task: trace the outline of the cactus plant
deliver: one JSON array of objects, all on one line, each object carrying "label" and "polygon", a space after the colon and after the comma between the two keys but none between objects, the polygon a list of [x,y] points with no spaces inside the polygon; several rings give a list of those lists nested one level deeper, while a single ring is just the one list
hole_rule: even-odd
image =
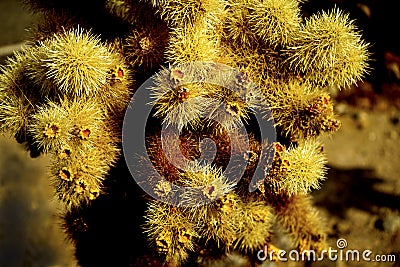
[{"label": "cactus plant", "polygon": [[[119,0],[89,1],[27,0],[23,3],[35,12],[41,12],[43,19],[30,29],[30,37],[23,49],[9,58],[0,75],[0,131],[13,134],[18,142],[24,143],[33,157],[45,153],[51,156],[51,179],[56,196],[65,206],[63,217],[67,234],[77,244],[91,227],[96,228],[96,222],[91,221],[86,212],[94,206],[99,213],[107,198],[130,198],[114,185],[129,176],[122,155],[122,130],[126,111],[135,106],[135,93],[148,78],[155,77],[150,91],[153,109],[146,128],[146,146],[150,164],[144,160],[138,170],[146,177],[156,195],[162,198],[170,195],[174,185],[190,188],[203,188],[198,198],[209,201],[205,204],[189,196],[185,205],[173,205],[142,193],[138,200],[145,211],[135,214],[140,228],[157,260],[152,264],[176,266],[195,264],[205,266],[219,262],[222,255],[241,254],[257,264],[256,253],[266,245],[273,249],[274,223],[278,223],[291,237],[293,247],[302,252],[312,249],[318,252],[327,246],[323,219],[311,202],[310,190],[319,189],[325,177],[327,159],[318,136],[336,131],[341,123],[335,116],[330,91],[331,87],[346,88],[363,78],[369,71],[369,46],[347,14],[337,8],[303,17],[300,0],[185,0],[141,1]],[[272,121],[277,138],[269,143],[269,150],[274,152],[269,165],[251,193],[247,188],[265,149],[264,138],[254,125],[257,121],[254,114],[257,110],[270,112],[273,117],[263,116],[263,120]],[[243,176],[233,183],[226,177],[225,168],[244,139],[249,143],[246,153],[240,155],[247,163]],[[212,139],[217,147],[215,158],[205,166],[199,159],[204,152],[202,142],[205,138]],[[191,75],[201,77],[211,71],[215,81],[241,88],[239,94],[206,80],[181,83]],[[208,68],[208,63],[225,65],[237,70],[238,75],[226,76]],[[171,136],[160,137],[162,124],[175,126],[180,132],[178,144]],[[173,153],[175,146],[189,162],[177,167],[171,160],[179,156]],[[140,260],[127,257],[126,266],[139,265]],[[240,125],[245,125],[246,135],[235,131]],[[204,62],[204,68],[199,65],[180,65],[193,62]],[[165,179],[159,180],[157,174]]]}]

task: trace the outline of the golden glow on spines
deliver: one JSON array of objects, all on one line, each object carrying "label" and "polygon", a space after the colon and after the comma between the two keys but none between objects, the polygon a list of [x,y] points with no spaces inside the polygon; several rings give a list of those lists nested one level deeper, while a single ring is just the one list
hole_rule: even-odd
[{"label": "golden glow on spines", "polygon": [[288,57],[287,61],[294,70],[299,72],[315,84],[343,87],[348,87],[363,78],[369,71],[368,59],[369,55],[368,49],[370,45],[361,38],[361,34],[355,25],[354,21],[350,20],[349,15],[336,8],[327,12],[323,11],[313,15],[307,19],[304,25],[295,38],[294,45],[289,47],[287,51]]},{"label": "golden glow on spines", "polygon": [[111,54],[101,42],[98,36],[86,31],[81,28],[68,30],[60,34],[56,34],[52,37],[40,43],[31,64],[29,65],[30,75],[37,85],[42,87],[42,95],[54,94],[54,91],[74,96],[84,96],[93,95],[98,91],[100,87],[106,83],[107,73],[110,68]]}]

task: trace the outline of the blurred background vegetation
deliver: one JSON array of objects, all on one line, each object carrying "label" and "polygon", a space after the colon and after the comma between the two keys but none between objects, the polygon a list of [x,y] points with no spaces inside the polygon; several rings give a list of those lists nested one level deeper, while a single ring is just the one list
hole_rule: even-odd
[{"label": "blurred background vegetation", "polygon": [[[327,219],[330,245],[335,248],[337,238],[346,238],[350,249],[369,249],[376,253],[397,255],[397,263],[372,263],[367,266],[400,266],[400,145],[400,42],[398,37],[399,11],[396,1],[354,0],[311,0],[303,4],[304,16],[322,9],[326,10],[336,6],[347,11],[362,31],[364,38],[371,44],[372,60],[372,72],[364,81],[347,90],[336,92],[336,111],[343,123],[342,128],[331,136],[324,138],[325,148],[328,154],[329,166],[328,178],[320,190],[313,193],[316,204]],[[37,266],[75,266],[74,248],[65,238],[58,215],[60,208],[54,200],[51,187],[46,172],[47,159],[43,156],[34,159],[30,158],[24,147],[8,137],[0,137],[0,267]],[[28,36],[27,28],[38,19],[23,8],[22,4],[15,0],[0,0],[0,64],[4,63],[6,56],[19,47]],[[326,262],[322,263],[304,263],[305,266],[365,266],[365,263],[345,262]],[[290,266],[303,266],[298,263]]]}]

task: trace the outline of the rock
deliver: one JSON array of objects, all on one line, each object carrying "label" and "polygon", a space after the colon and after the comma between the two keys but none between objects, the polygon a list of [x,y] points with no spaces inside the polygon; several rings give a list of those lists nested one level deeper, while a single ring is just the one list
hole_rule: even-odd
[{"label": "rock", "polygon": [[395,214],[391,214],[389,215],[383,219],[383,224],[382,222],[383,230],[385,231],[393,234],[394,233],[399,230],[400,230],[400,216]]},{"label": "rock", "polygon": [[348,109],[347,105],[343,103],[339,103],[337,104],[336,104],[334,108],[335,108],[336,113],[340,115],[343,115],[347,113]]},{"label": "rock", "polygon": [[356,123],[356,127],[360,129],[364,129],[368,127],[369,125],[369,117],[367,113],[363,111],[361,111],[356,113],[355,113],[353,117],[354,118]]}]

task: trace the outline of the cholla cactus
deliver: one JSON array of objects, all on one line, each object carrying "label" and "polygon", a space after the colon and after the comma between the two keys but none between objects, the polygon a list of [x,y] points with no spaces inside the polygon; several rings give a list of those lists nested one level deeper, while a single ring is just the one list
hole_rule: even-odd
[{"label": "cholla cactus", "polygon": [[[112,183],[104,183],[109,179],[117,179],[115,169],[121,168],[121,133],[124,116],[130,100],[141,83],[159,71],[151,88],[152,120],[146,130],[146,143],[151,166],[144,162],[142,167],[155,195],[164,198],[173,192],[173,185],[203,189],[196,198],[188,196],[185,205],[173,205],[145,196],[141,199],[147,205],[141,226],[151,248],[157,252],[161,262],[175,266],[187,263],[205,265],[228,253],[242,254],[255,261],[257,252],[267,244],[272,249],[273,223],[278,222],[285,229],[300,252],[311,249],[319,251],[326,247],[324,225],[309,196],[310,190],[319,189],[325,177],[327,160],[317,136],[336,131],[341,123],[335,116],[328,87],[344,88],[362,79],[368,72],[368,47],[348,15],[336,8],[303,18],[299,0],[184,0],[142,1],[122,0],[88,1],[25,0],[30,9],[43,13],[43,21],[31,29],[32,38],[22,50],[9,58],[0,75],[0,130],[14,135],[19,142],[24,142],[33,157],[45,153],[51,156],[51,173],[55,194],[66,206],[66,231],[75,242],[87,226],[78,215],[89,205],[113,190]],[[270,168],[256,185],[254,193],[246,190],[262,155],[264,143],[254,126],[256,112],[271,109],[277,138],[269,147],[275,151]],[[226,76],[213,73],[214,84],[204,80],[187,82],[190,75],[204,76],[212,70],[194,65],[182,70],[179,64],[192,62],[224,64],[237,69],[240,75]],[[232,156],[245,157],[247,165],[239,182],[229,180],[223,171]],[[200,142],[205,138],[212,139],[218,148],[214,160],[205,165],[199,159],[204,152]],[[180,130],[179,142],[160,139],[161,123],[175,127]],[[171,153],[176,146],[188,161],[176,166],[170,160],[180,155]],[[245,156],[239,153],[243,139],[250,144]],[[237,94],[217,83],[241,88]],[[247,136],[236,130],[242,124],[246,126]],[[203,204],[197,199],[206,199],[209,203]],[[164,180],[157,179],[157,173],[162,175]]]}]

